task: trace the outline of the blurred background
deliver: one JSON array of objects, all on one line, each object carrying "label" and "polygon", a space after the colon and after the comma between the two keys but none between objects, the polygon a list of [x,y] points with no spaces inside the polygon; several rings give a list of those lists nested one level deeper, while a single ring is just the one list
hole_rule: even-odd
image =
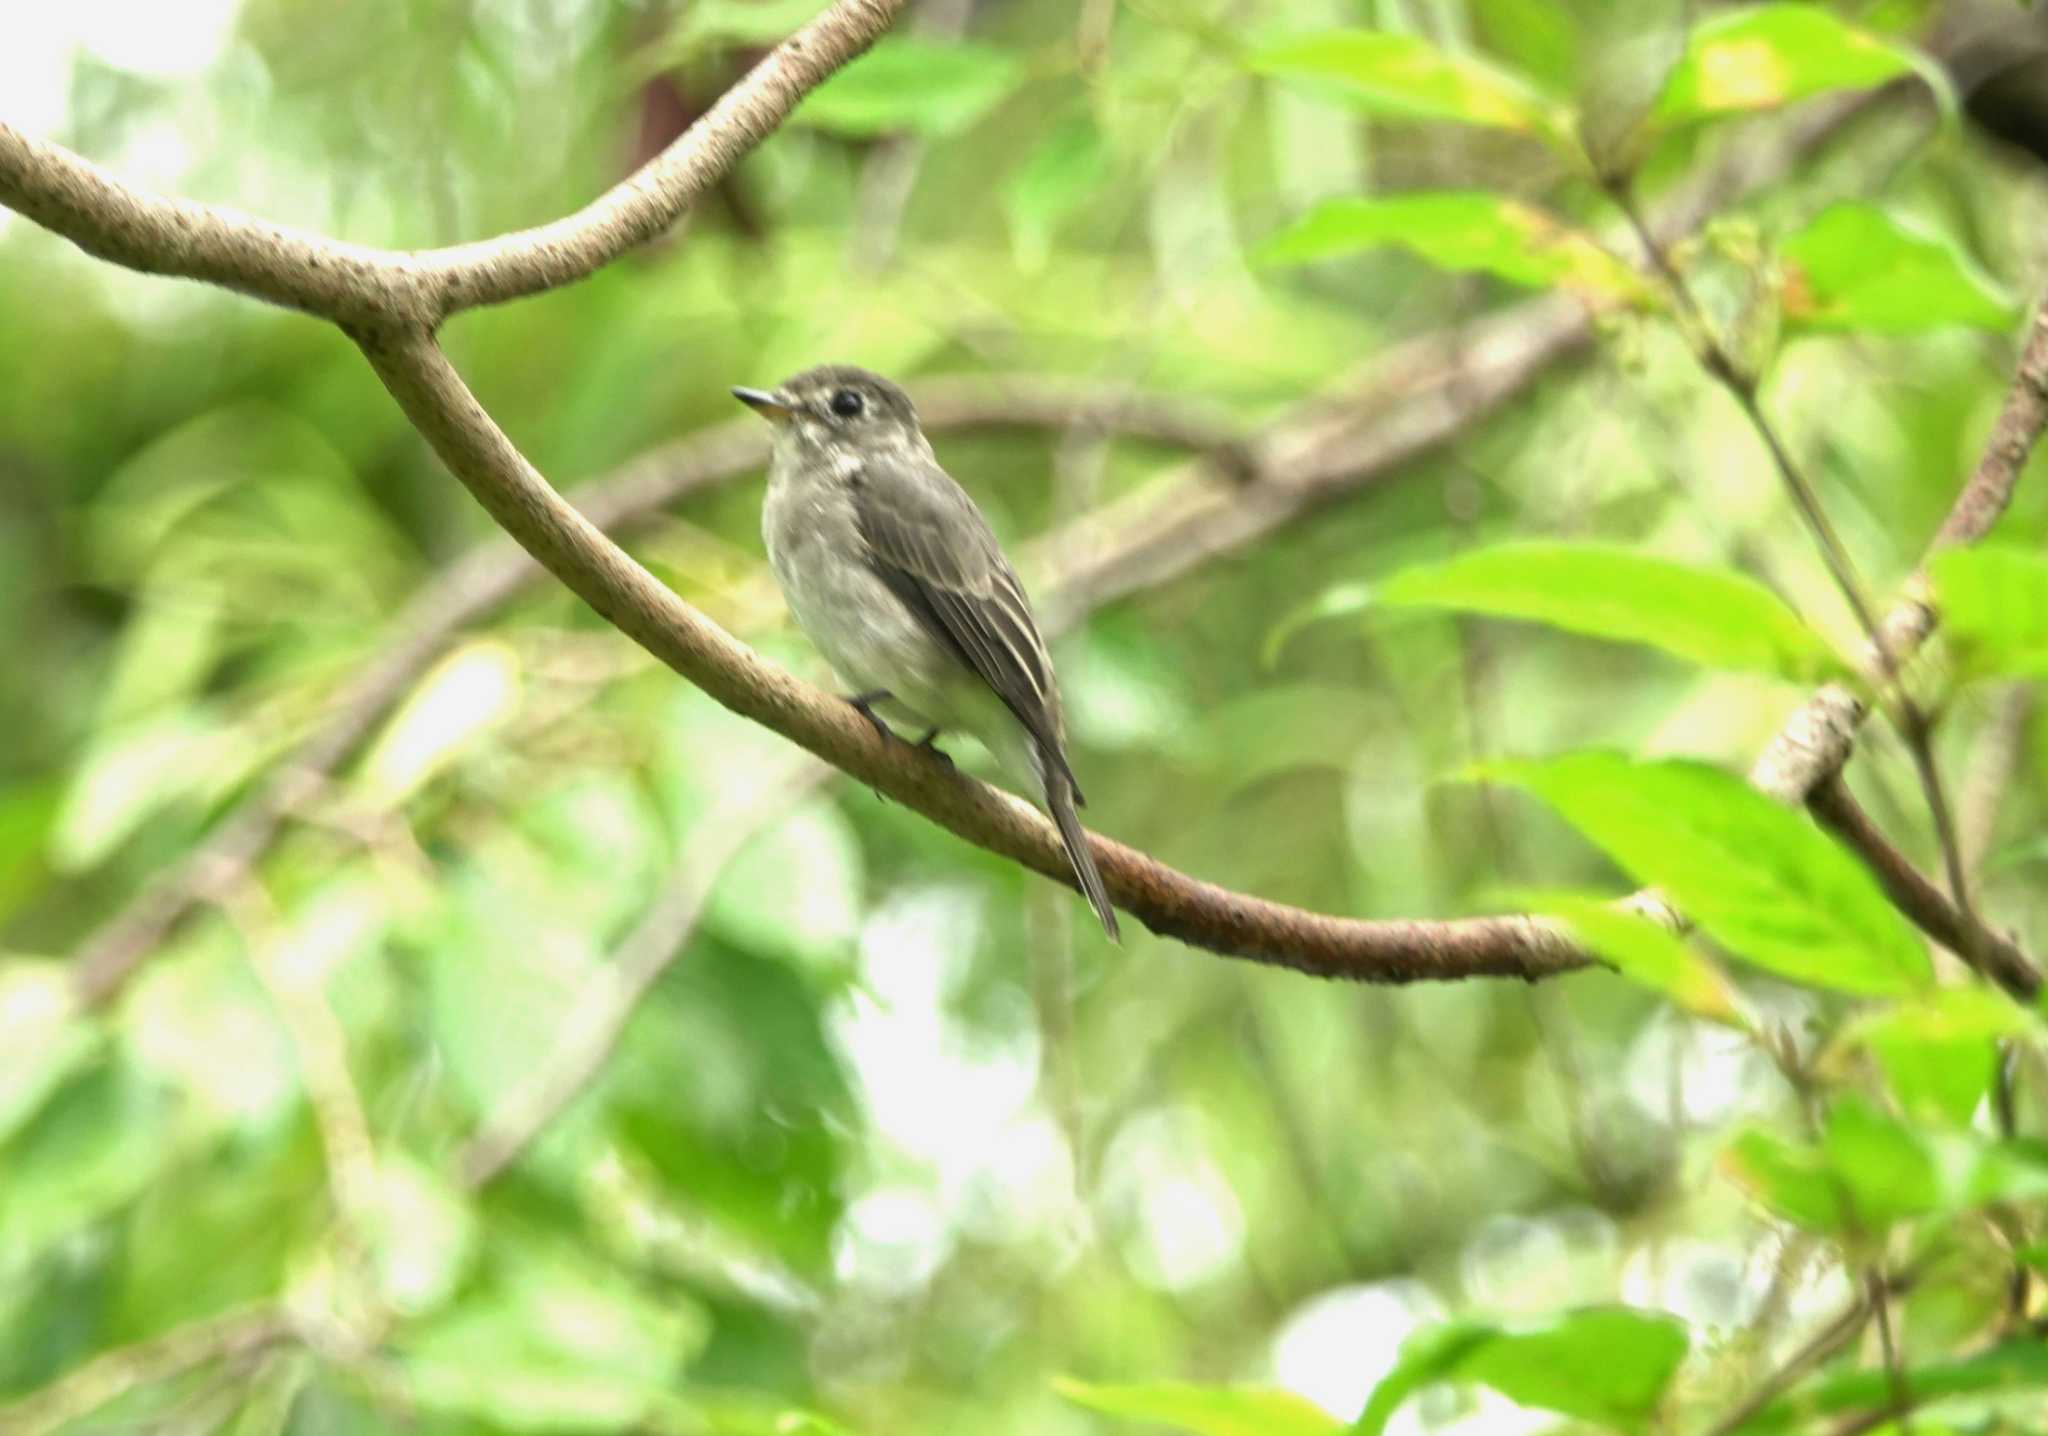
[{"label": "blurred background", "polygon": [[[1792,1122],[1799,1098],[1759,1047],[1607,974],[1389,989],[1333,984],[1193,952],[1135,929],[1112,950],[1073,894],[964,844],[716,707],[515,559],[335,331],[217,290],[120,272],[0,210],[0,1404],[61,1383],[76,1406],[15,1407],[24,1429],[273,1432],[636,1430],[1090,1433],[1116,1424],[1061,1395],[1055,1380],[1263,1382],[1348,1420],[1420,1324],[1625,1300],[1694,1322],[1690,1388],[1720,1407],[1779,1338],[1841,1303],[1852,1278],[1717,1174],[1712,1156],[1738,1121]],[[1048,601],[1090,824],[1210,881],[1335,913],[1412,918],[1504,909],[1516,888],[1629,884],[1542,807],[1455,778],[1476,757],[1610,746],[1745,767],[1805,690],[1528,626],[1360,606],[1380,576],[1507,537],[1598,538],[1748,571],[1845,644],[1854,630],[1749,429],[1655,313],[1568,287],[1546,295],[1397,244],[1281,263],[1266,242],[1325,199],[1440,189],[1510,196],[1638,253],[1588,174],[1515,128],[1385,116],[1247,59],[1290,34],[1362,26],[1483,58],[1577,109],[1595,153],[1628,154],[1715,318],[1769,371],[1764,393],[1878,592],[1909,572],[1977,452],[2048,249],[2023,76],[2026,12],[1887,1],[1814,8],[1942,54],[2003,135],[1942,120],[1917,82],[1631,139],[1710,4],[1587,0],[922,0],[878,51],[814,98],[664,240],[561,292],[455,320],[445,340],[476,394],[548,477],[611,503],[636,556],[723,624],[813,681],[830,681],[766,584],[758,528],[760,434],[726,392],[830,360],[881,369],[923,396],[937,445]],[[0,116],[139,183],[375,246],[434,246],[542,222],[579,207],[679,134],[815,1],[89,0],[10,13],[0,43]],[[1969,292],[1947,309],[1838,333],[1787,302],[1779,247],[1842,200],[1868,204],[1939,249]],[[1974,760],[2004,742],[1975,809],[1988,911],[2020,928],[2041,918],[2038,739],[2024,698],[1973,688],[1948,713],[1940,753],[1967,805]],[[1935,853],[1905,754],[1875,734],[1856,771],[1859,795],[1930,871]],[[1395,1429],[1518,1433],[1555,1424],[1494,1394],[1433,1391]],[[1828,1000],[1758,980],[1751,998],[1798,1033]],[[2001,532],[2035,542],[2048,514],[2036,483]],[[204,1359],[137,1364],[177,1332],[200,1334]]]}]

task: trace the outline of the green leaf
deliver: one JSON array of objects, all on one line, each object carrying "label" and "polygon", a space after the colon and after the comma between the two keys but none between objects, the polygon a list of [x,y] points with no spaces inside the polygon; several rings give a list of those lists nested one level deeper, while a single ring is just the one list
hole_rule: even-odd
[{"label": "green leaf", "polygon": [[1650,645],[1702,666],[1774,674],[1805,683],[1839,671],[1841,666],[1823,640],[1771,591],[1741,574],[1686,564],[1611,545],[1535,542],[1504,544],[1398,573],[1379,586],[1381,603],[1446,609],[1540,622],[1591,636]]},{"label": "green leaf", "polygon": [[1995,1071],[1997,1039],[2026,1030],[2028,1015],[1998,993],[1981,986],[1936,989],[1917,1001],[1891,1005],[1850,1026],[1842,1040],[1863,1046],[1875,1058],[1905,1113],[1919,1121],[1967,1125],[1986,1095]]},{"label": "green leaf", "polygon": [[1848,25],[1820,6],[1784,2],[1726,14],[1696,26],[1650,113],[1650,123],[1665,128],[1715,116],[1774,108],[1826,92],[1876,86],[1920,69],[1915,56],[1900,47]]},{"label": "green leaf", "polygon": [[1721,1153],[1721,1168],[1754,1198],[1777,1215],[1801,1227],[1823,1233],[1837,1233],[1849,1227],[1849,1209],[1846,1194],[1825,1156],[1815,1149],[1790,1143],[1763,1129],[1753,1128],[1738,1135]]},{"label": "green leaf", "polygon": [[1913,1132],[1854,1093],[1844,1093],[1828,1112],[1821,1148],[1840,1183],[1859,1226],[1866,1230],[1876,1230],[1891,1222],[1926,1213],[1943,1205],[1943,1188],[1932,1154]]},{"label": "green leaf", "polygon": [[1019,266],[1029,272],[1042,268],[1050,255],[1052,241],[1063,221],[1088,204],[1109,172],[1109,155],[1093,116],[1083,111],[1057,123],[1025,160],[1005,190],[1005,204]]},{"label": "green leaf", "polygon": [[1333,585],[1287,614],[1271,630],[1261,650],[1261,664],[1269,670],[1277,666],[1284,650],[1294,637],[1308,627],[1331,618],[1352,616],[1371,609],[1375,595],[1373,585],[1362,581],[1348,581]]},{"label": "green leaf", "polygon": [[6,1254],[16,1257],[37,1253],[58,1239],[90,1225],[150,1188],[174,1156],[173,1103],[168,1093],[141,1078],[131,1066],[110,1054],[101,1062],[77,1071],[53,1088],[37,1109],[0,1146],[0,1227]]},{"label": "green leaf", "polygon": [[317,1135],[303,1107],[295,1118],[252,1141],[228,1143],[176,1163],[150,1182],[121,1228],[122,1255],[111,1318],[120,1340],[133,1340],[234,1307],[275,1295],[282,1289],[293,1254],[313,1250],[333,1219]]},{"label": "green leaf", "polygon": [[1406,1342],[1396,1366],[1374,1391],[1352,1432],[1378,1436],[1400,1404],[1421,1387],[1444,1381],[1479,1382],[1519,1403],[1613,1426],[1638,1426],[1655,1410],[1689,1346],[1685,1325],[1670,1316],[1610,1305],[1573,1312],[1548,1327],[1511,1331],[1463,1321],[1431,1329]]},{"label": "green leaf", "polygon": [[2004,333],[2017,321],[2017,311],[2009,296],[1949,241],[1918,231],[1872,205],[1847,202],[1832,206],[1781,244],[1781,309],[1787,326],[1803,330],[1907,334],[1955,325],[1971,325]]},{"label": "green leaf", "polygon": [[1444,191],[1371,198],[1344,197],[1327,200],[1267,240],[1259,257],[1270,264],[1304,263],[1345,256],[1377,245],[1396,244],[1445,270],[1483,272],[1528,288],[1563,287],[1593,298],[1625,302],[1643,301],[1649,293],[1635,273],[1586,234],[1527,204],[1485,192]]},{"label": "green leaf", "polygon": [[1326,1436],[1343,1431],[1343,1424],[1297,1394],[1277,1389],[1169,1383],[1102,1385],[1055,1377],[1054,1388],[1069,1401],[1103,1414],[1161,1425],[1203,1436]]},{"label": "green leaf", "polygon": [[795,113],[794,119],[849,136],[870,137],[905,131],[941,138],[967,129],[1016,88],[1024,69],[1017,56],[996,47],[968,42],[942,43],[905,36],[885,39],[812,92]]},{"label": "green leaf", "polygon": [[1780,807],[1721,769],[1688,760],[1636,761],[1615,753],[1589,752],[1539,761],[1503,761],[1480,766],[1480,775],[1525,788],[1543,798],[1641,884],[1658,886],[1715,940],[1752,963],[1795,981],[1866,995],[1916,992],[1932,984],[1927,952],[1860,865],[1797,812]]},{"label": "green leaf", "polygon": [[1971,677],[1995,675],[2038,677],[2048,673],[2048,558],[2012,547],[1992,546],[1949,550],[1936,556],[1930,566],[1944,631],[1962,672]]},{"label": "green leaf", "polygon": [[1565,922],[1580,943],[1629,979],[1662,994],[1684,1010],[1708,1020],[1737,1024],[1739,1017],[1733,991],[1718,969],[1672,932],[1645,917],[1619,909],[1610,902],[1588,895],[1552,893],[1534,895],[1528,907]]},{"label": "green leaf", "polygon": [[1250,59],[1254,70],[1283,78],[1325,83],[1340,96],[1368,112],[1397,118],[1446,120],[1508,129],[1535,135],[1568,150],[1573,146],[1574,119],[1568,107],[1547,97],[1523,79],[1479,59],[1447,52],[1416,36],[1350,29],[1296,37],[1260,50]]}]

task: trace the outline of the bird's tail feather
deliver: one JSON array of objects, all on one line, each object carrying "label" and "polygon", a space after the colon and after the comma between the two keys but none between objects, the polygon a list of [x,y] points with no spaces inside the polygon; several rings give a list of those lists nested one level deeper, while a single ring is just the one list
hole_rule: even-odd
[{"label": "bird's tail feather", "polygon": [[1100,920],[1111,942],[1120,942],[1117,918],[1089,845],[1088,838],[1076,811],[1074,785],[1065,770],[1064,760],[1042,764],[1047,807],[1056,824],[1065,850],[1081,890]]}]

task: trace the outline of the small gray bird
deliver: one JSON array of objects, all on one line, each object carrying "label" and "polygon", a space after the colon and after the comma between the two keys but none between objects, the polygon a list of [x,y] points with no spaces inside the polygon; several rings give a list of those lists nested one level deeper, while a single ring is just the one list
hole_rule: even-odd
[{"label": "small gray bird", "polygon": [[1084,801],[1066,755],[1063,712],[1054,671],[1021,584],[972,498],[940,467],[907,395],[889,380],[852,366],[825,366],[795,375],[772,392],[736,387],[732,393],[776,425],[762,525],[771,566],[795,619],[852,691],[851,701],[886,738],[885,717],[924,732],[919,745],[928,747],[942,730],[962,729],[979,738],[1006,768],[1039,784],[1081,889],[1113,941],[1119,936],[1115,914],[1075,810]]}]

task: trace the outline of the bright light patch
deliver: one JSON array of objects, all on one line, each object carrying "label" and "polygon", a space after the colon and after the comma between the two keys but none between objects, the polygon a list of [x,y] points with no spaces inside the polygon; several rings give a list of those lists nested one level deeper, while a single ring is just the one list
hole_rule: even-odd
[{"label": "bright light patch", "polygon": [[[1341,1421],[1355,1419],[1373,1388],[1392,1370],[1401,1345],[1421,1325],[1441,1319],[1444,1309],[1427,1287],[1408,1278],[1325,1291],[1297,1308],[1273,1338],[1271,1362],[1278,1383],[1310,1400]],[[1389,1428],[1390,1436],[1404,1436],[1421,1428],[1415,1409],[1399,1410]]]},{"label": "bright light patch", "polygon": [[849,1210],[835,1237],[835,1273],[842,1282],[864,1287],[883,1295],[908,1295],[924,1287],[950,1252],[952,1237],[944,1217],[925,1192],[903,1185],[881,1188],[858,1199]]},{"label": "bright light patch", "polygon": [[1777,1241],[1723,1246],[1687,1239],[1668,1239],[1638,1247],[1621,1267],[1620,1297],[1630,1305],[1670,1312],[1697,1328],[1745,1329],[1757,1318],[1782,1252]]},{"label": "bright light patch", "polygon": [[460,647],[429,672],[393,718],[363,764],[361,782],[366,800],[378,807],[396,806],[511,716],[518,706],[521,687],[521,665],[518,656],[505,642],[481,641]]},{"label": "bright light patch", "polygon": [[1488,1219],[1471,1236],[1460,1258],[1465,1288],[1477,1304],[1493,1311],[1538,1313],[1603,1298],[1620,1241],[1612,1222],[1600,1213],[1582,1208],[1530,1218],[1501,1214]]},{"label": "bright light patch", "polygon": [[215,62],[229,43],[242,0],[73,0],[70,5],[21,7],[62,13],[67,11],[79,44],[102,64],[137,75],[164,80],[192,77]]},{"label": "bright light patch", "polygon": [[1220,1274],[1241,1256],[1246,1224],[1236,1196],[1208,1156],[1198,1115],[1191,1110],[1172,1108],[1142,1113],[1126,1122],[1111,1143],[1104,1160],[1101,1190],[1135,1275],[1149,1285],[1168,1290],[1185,1290]]}]

